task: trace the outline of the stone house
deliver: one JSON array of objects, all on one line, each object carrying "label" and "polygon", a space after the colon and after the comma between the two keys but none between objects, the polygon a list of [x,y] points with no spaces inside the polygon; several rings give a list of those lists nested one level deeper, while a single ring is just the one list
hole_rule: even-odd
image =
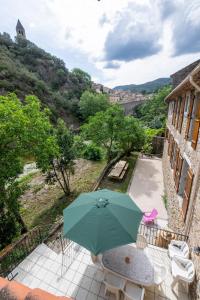
[{"label": "stone house", "polygon": [[200,299],[200,255],[193,249],[200,246],[200,132],[200,63],[198,61],[172,75],[173,91],[166,97],[165,101],[168,102],[168,114],[166,134],[163,156],[163,167],[164,181],[167,199],[167,206],[169,218],[169,227],[175,231],[181,232],[189,236],[189,245],[191,249],[191,257],[195,264],[196,272],[196,279],[193,285],[193,299]]}]

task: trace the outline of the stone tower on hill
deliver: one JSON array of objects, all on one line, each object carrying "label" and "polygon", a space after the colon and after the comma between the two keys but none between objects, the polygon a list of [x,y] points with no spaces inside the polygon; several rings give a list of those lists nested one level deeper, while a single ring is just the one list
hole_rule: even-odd
[{"label": "stone tower on hill", "polygon": [[21,23],[19,19],[18,19],[16,27],[16,31],[17,35],[18,38],[22,38],[26,39],[25,29],[24,28]]}]

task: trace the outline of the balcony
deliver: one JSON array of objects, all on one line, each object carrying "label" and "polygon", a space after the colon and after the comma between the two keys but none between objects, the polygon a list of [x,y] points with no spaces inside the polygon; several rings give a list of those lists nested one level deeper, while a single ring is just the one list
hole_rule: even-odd
[{"label": "balcony", "polygon": [[[39,288],[56,295],[71,297],[78,300],[92,300],[115,299],[113,295],[104,295],[103,272],[101,266],[93,263],[89,251],[70,241],[62,239],[60,235],[62,229],[62,225],[57,233],[54,232],[50,240],[45,240],[46,244],[42,242],[28,255],[19,263],[19,255],[14,259],[18,250],[22,250],[22,243],[13,248],[11,252],[7,253],[3,260],[1,259],[1,264],[8,258],[13,261],[13,265],[18,265],[13,269],[9,269],[10,274],[8,276],[9,279],[13,279],[31,288]],[[148,249],[148,255],[151,256],[152,262],[163,264],[167,267],[167,275],[165,280],[159,288],[153,286],[145,288],[145,300],[159,299],[160,300],[168,299],[172,300],[176,299],[185,300],[189,299],[186,288],[179,283],[176,287],[174,293],[171,288],[171,284],[173,280],[170,269],[170,260],[167,253],[167,246],[166,241],[162,237],[170,233],[155,227],[151,227],[141,224],[140,231],[147,239],[149,244]],[[172,233],[178,240],[185,240],[188,238],[183,235]],[[26,238],[26,245],[28,245],[28,241]],[[6,271],[4,268],[4,275],[6,275]],[[33,235],[31,238],[33,243]],[[1,272],[3,271],[1,265]]]}]

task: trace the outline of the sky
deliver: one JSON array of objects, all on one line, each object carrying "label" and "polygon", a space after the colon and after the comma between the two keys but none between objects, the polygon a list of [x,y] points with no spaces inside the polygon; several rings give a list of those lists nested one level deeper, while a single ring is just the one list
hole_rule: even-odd
[{"label": "sky", "polygon": [[167,77],[188,64],[200,58],[200,0],[80,0],[0,0],[0,32],[8,32],[14,39],[17,20],[19,18],[25,29],[27,38],[48,52],[64,60],[66,67],[70,70],[77,67],[82,69],[90,74],[93,81],[112,87],[119,85],[135,83],[136,84],[142,83],[162,77]]}]

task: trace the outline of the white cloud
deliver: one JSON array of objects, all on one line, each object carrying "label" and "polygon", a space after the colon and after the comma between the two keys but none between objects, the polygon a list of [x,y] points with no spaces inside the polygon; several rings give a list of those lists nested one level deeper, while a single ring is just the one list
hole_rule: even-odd
[{"label": "white cloud", "polygon": [[[19,18],[26,30],[26,34],[29,39],[47,51],[63,59],[68,68],[80,67],[90,73],[95,80],[112,86],[116,84],[135,83],[140,83],[163,76],[168,76],[179,68],[191,62],[199,57],[198,46],[195,49],[196,53],[192,55],[190,54],[175,57],[171,57],[173,50],[173,46],[177,46],[179,37],[174,28],[181,28],[179,24],[181,19],[177,17],[177,6],[175,5],[178,1],[184,12],[184,7],[188,7],[188,2],[190,2],[190,6],[195,7],[192,12],[187,14],[187,24],[192,24],[193,28],[198,28],[199,24],[199,15],[198,11],[199,5],[199,0],[191,0],[187,2],[186,0],[103,0],[99,1],[95,0],[31,0],[27,1],[21,0],[1,0],[0,21],[0,25],[1,31],[5,31],[14,36],[17,19]],[[132,42],[134,42],[135,32],[140,28],[136,25],[140,23],[141,38],[144,36],[144,30],[139,21],[143,19],[143,25],[146,24],[145,35],[147,37],[147,29],[151,28],[151,36],[154,37],[154,31],[156,34],[156,38],[161,46],[161,51],[158,53],[154,52],[152,56],[139,59],[140,56],[134,61],[120,63],[119,69],[116,60],[109,62],[102,61],[105,55],[104,50],[104,45],[110,34],[119,23],[122,16],[128,16],[125,23],[127,31],[131,25],[134,32]],[[143,11],[138,12],[135,8],[139,6],[143,7]],[[187,42],[188,36],[184,36],[186,40],[181,45]],[[115,69],[109,68],[105,68],[106,64],[109,67],[116,67]],[[115,38],[119,33],[115,31]],[[125,42],[119,39],[118,43]],[[121,33],[121,38],[126,38]],[[148,28],[148,23],[152,26]],[[192,36],[197,36],[194,32]],[[123,34],[123,25],[121,31]]]}]

